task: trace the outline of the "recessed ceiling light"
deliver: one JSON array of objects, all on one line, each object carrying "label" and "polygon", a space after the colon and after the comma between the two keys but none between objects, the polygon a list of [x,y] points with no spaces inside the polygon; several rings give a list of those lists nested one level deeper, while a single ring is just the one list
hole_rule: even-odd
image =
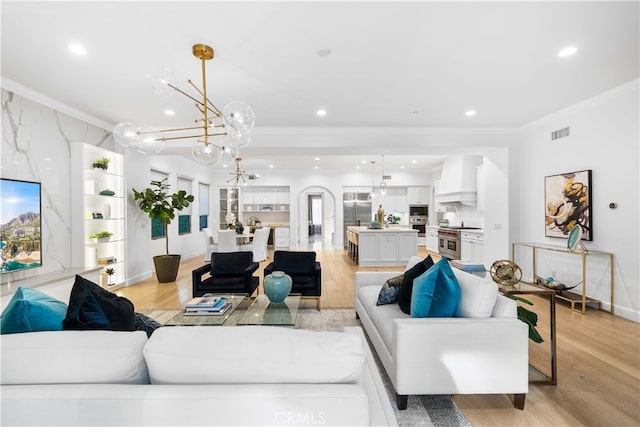
[{"label": "recessed ceiling light", "polygon": [[319,169],[319,166],[314,166],[314,169],[317,169],[315,170]]},{"label": "recessed ceiling light", "polygon": [[360,166],[359,165],[354,168],[356,169],[360,169]]},{"label": "recessed ceiling light", "polygon": [[469,110],[465,112],[465,115],[470,117],[473,116],[474,116],[478,113],[474,110]]},{"label": "recessed ceiling light", "polygon": [[412,160],[411,162],[412,164],[416,164],[418,162],[416,160]]},{"label": "recessed ceiling light", "polygon": [[558,52],[558,57],[565,57],[570,56],[576,53],[577,51],[577,47],[573,46],[569,46],[565,48]]},{"label": "recessed ceiling light", "polygon": [[321,57],[326,57],[330,55],[331,53],[331,49],[329,48],[321,48],[323,49],[318,49],[316,52],[317,55]]},{"label": "recessed ceiling light", "polygon": [[319,161],[321,159],[319,157],[315,157],[314,159],[315,161]]},{"label": "recessed ceiling light", "polygon": [[361,163],[361,164],[365,164],[368,162],[366,160],[362,160]]},{"label": "recessed ceiling light", "polygon": [[322,117],[327,115],[327,111],[323,109],[318,109],[320,110],[317,110],[316,114],[318,115],[316,116],[320,116]]},{"label": "recessed ceiling light", "polygon": [[272,164],[271,164],[267,167],[272,168],[276,167]]},{"label": "recessed ceiling light", "polygon": [[399,167],[401,168],[399,169],[405,169],[405,166],[403,165]]},{"label": "recessed ceiling light", "polygon": [[164,114],[170,116],[171,116],[175,115],[175,111],[168,109],[164,111]]},{"label": "recessed ceiling light", "polygon": [[85,47],[83,45],[76,43],[72,43],[68,45],[68,50],[73,53],[79,55],[86,55],[87,51]]},{"label": "recessed ceiling light", "polygon": [[228,164],[223,164],[222,167],[224,168],[228,168]]}]

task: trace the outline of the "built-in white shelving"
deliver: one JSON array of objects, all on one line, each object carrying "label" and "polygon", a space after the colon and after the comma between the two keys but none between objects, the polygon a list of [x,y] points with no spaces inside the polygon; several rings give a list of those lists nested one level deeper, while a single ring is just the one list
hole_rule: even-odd
[{"label": "built-in white shelving", "polygon": [[[111,290],[123,285],[126,278],[125,250],[126,216],[126,191],[124,181],[124,155],[82,142],[73,142],[71,148],[71,178],[72,262],[74,267],[101,267],[100,276],[100,285]],[[95,161],[102,158],[109,158],[108,169],[93,168]],[[93,239],[88,236],[104,231],[113,233],[108,239]],[[109,268],[114,270],[112,275],[105,274]]]}]

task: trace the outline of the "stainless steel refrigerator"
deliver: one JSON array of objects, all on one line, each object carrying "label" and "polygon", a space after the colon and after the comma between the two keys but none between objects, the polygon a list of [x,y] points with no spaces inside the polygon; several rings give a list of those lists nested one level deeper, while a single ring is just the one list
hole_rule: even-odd
[{"label": "stainless steel refrigerator", "polygon": [[372,202],[367,200],[370,193],[351,192],[345,192],[343,195],[343,210],[344,232],[343,242],[346,249],[347,243],[346,231],[348,226],[365,226],[369,225],[373,218],[372,209]]}]

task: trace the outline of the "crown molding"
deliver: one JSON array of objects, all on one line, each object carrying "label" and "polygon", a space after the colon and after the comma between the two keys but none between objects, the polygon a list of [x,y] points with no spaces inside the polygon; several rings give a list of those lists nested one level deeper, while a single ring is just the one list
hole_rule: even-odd
[{"label": "crown molding", "polygon": [[6,90],[65,114],[110,132],[112,131],[113,125],[70,106],[25,86],[10,79],[3,77],[0,83],[1,87]]}]

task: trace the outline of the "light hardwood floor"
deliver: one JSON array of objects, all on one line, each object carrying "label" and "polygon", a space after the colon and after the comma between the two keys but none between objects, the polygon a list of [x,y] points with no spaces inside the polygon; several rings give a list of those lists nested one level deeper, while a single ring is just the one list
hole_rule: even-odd
[{"label": "light hardwood floor", "polygon": [[[592,308],[584,315],[571,311],[568,306],[557,303],[557,340],[558,386],[531,384],[523,411],[514,409],[509,397],[502,395],[456,395],[453,399],[473,426],[640,426],[640,325]],[[130,299],[138,310],[181,308],[191,297],[191,270],[203,264],[202,258],[198,257],[182,262],[176,283],[159,284],[152,278],[116,292]],[[322,308],[354,307],[353,280],[354,271],[400,270],[396,267],[359,267],[349,260],[345,250],[317,250],[318,258],[322,265],[323,285]],[[548,300],[530,297],[534,305],[531,309],[539,314],[539,329],[548,341]],[[546,343],[540,344],[530,343],[532,363],[543,368],[549,365]],[[260,263],[259,277],[263,278],[262,271],[269,260]],[[311,300],[304,303],[304,307],[313,308],[316,304]],[[419,255],[426,256],[426,251],[421,247]]]}]

